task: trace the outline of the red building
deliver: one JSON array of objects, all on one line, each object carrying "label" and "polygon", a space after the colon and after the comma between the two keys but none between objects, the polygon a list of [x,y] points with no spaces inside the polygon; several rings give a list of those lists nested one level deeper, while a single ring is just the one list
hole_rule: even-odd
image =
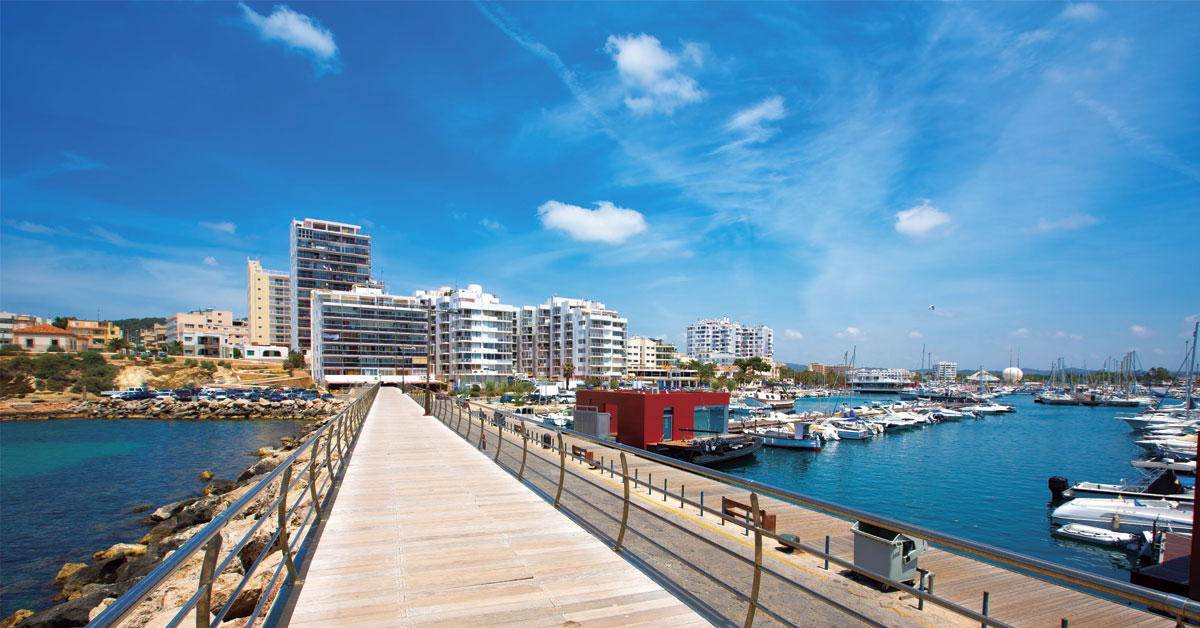
[{"label": "red building", "polygon": [[578,390],[576,396],[576,406],[593,406],[600,412],[610,413],[610,431],[616,433],[618,442],[643,449],[652,449],[647,445],[672,440],[684,440],[727,431],[730,394],[723,392],[672,392],[650,393],[639,391]]}]

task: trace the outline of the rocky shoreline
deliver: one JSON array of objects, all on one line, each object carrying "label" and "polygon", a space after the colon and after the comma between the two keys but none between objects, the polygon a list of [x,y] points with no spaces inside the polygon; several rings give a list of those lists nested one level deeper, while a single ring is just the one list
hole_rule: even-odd
[{"label": "rocky shoreline", "polygon": [[313,419],[333,416],[350,404],[349,400],[286,400],[275,402],[265,400],[253,401],[242,399],[214,401],[205,400],[179,401],[169,398],[134,401],[124,401],[104,398],[96,400],[49,404],[31,404],[9,403],[0,413],[0,420],[38,420],[54,418],[137,419],[180,419],[203,420],[237,419],[241,420],[276,419]]},{"label": "rocky shoreline", "polygon": [[[310,434],[328,422],[323,420],[307,425],[296,438],[285,438],[280,449],[264,448],[255,453],[261,458],[233,480],[214,479],[208,471],[200,477],[207,482],[200,495],[155,508],[145,506],[134,511],[152,511],[141,522],[153,527],[135,543],[120,543],[94,553],[90,563],[66,563],[53,580],[62,590],[54,599],[60,603],[39,611],[19,610],[0,622],[0,628],[68,628],[85,625],[150,572],[214,518],[250,491],[266,475],[278,467]],[[121,625],[136,628],[165,627],[196,589],[203,551],[193,556]],[[277,527],[273,515],[263,524],[227,569],[213,581],[213,610],[225,604]],[[263,596],[276,594],[267,588],[272,573],[282,560],[282,553],[276,548],[264,558],[237,596],[221,627],[240,628]],[[232,547],[262,516],[274,514],[267,510],[278,495],[278,485],[269,487],[222,531],[223,547]],[[302,480],[289,496],[288,503],[293,503],[308,489]],[[195,625],[194,610],[182,625]],[[307,462],[310,452],[305,452],[296,462]],[[347,403],[334,401],[326,404],[344,407]],[[294,415],[270,418],[298,418]],[[148,418],[175,418],[156,415]]]}]

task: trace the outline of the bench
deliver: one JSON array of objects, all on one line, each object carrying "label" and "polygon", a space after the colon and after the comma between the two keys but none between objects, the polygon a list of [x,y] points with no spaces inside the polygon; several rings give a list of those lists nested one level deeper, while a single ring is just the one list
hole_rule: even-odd
[{"label": "bench", "polygon": [[[754,523],[751,516],[753,511],[751,505],[736,501],[722,495],[722,514],[745,520],[751,518],[750,524]],[[761,519],[761,524],[763,529],[771,533],[776,533],[776,514],[768,514],[765,510],[760,508],[759,512]]]},{"label": "bench", "polygon": [[584,448],[582,448],[576,445],[572,445],[572,456],[586,460],[592,470],[599,468],[599,467],[594,460],[594,453]]}]

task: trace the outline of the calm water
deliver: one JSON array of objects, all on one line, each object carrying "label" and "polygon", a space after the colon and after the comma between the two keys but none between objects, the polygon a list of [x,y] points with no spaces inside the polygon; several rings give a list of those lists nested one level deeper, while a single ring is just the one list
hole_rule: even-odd
[{"label": "calm water", "polygon": [[90,562],[91,554],[118,542],[135,542],[150,528],[137,522],[147,514],[130,514],[131,509],[148,503],[157,506],[198,494],[204,485],[196,476],[209,469],[222,479],[233,479],[256,460],[252,452],[262,446],[277,445],[282,436],[294,436],[304,421],[55,420],[0,423],[0,619],[20,608],[42,609],[58,591],[50,582],[64,562]]},{"label": "calm water", "polygon": [[[1118,408],[1052,407],[1033,403],[1030,396],[1018,395],[1005,398],[1018,412],[926,426],[862,441],[833,441],[820,453],[763,448],[748,462],[722,470],[814,496],[1128,582],[1126,555],[1055,538],[1050,535],[1048,477],[1061,474],[1073,481],[1113,482],[1140,475],[1128,462],[1142,456],[1127,425],[1113,418],[1137,410]],[[798,400],[797,410],[816,408],[817,399]],[[884,395],[867,397],[883,401]]]}]

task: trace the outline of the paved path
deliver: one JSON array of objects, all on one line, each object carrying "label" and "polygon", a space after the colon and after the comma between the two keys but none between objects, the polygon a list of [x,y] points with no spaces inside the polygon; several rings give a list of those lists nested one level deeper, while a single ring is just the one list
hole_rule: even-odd
[{"label": "paved path", "polygon": [[708,626],[697,614],[496,465],[486,455],[445,428],[395,388],[382,388],[368,417],[302,589],[289,626],[300,628],[316,626],[379,627],[476,626]]}]

